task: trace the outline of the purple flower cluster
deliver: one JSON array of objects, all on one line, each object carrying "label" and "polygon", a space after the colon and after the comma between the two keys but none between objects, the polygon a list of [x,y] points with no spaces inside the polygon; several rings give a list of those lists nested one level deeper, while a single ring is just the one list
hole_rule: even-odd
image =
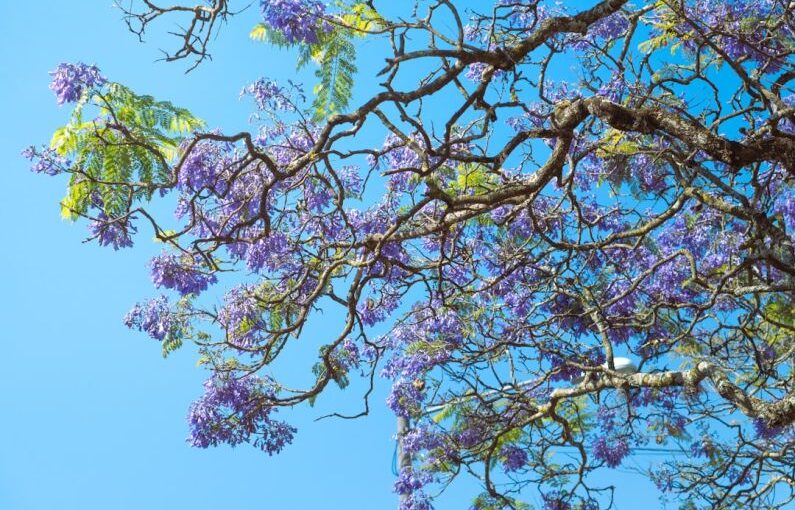
[{"label": "purple flower cluster", "polygon": [[783,220],[786,230],[790,238],[795,242],[795,188],[782,186],[782,188],[775,202],[773,210],[775,214],[780,215]]},{"label": "purple flower cluster", "polygon": [[512,445],[502,447],[501,454],[503,466],[506,472],[513,472],[522,469],[527,464],[528,458],[527,451],[523,448]]},{"label": "purple flower cluster", "polygon": [[419,413],[423,402],[425,398],[425,394],[414,381],[405,380],[401,378],[394,382],[386,402],[388,406],[395,414],[395,415],[408,418]]},{"label": "purple flower cluster", "polygon": [[568,500],[566,493],[559,491],[556,491],[542,494],[542,498],[544,505],[544,510],[571,510],[571,505]]},{"label": "purple flower cluster", "polygon": [[124,324],[129,328],[144,332],[152,338],[158,340],[164,340],[166,336],[178,334],[181,329],[181,323],[171,309],[166,297],[161,295],[160,297],[150,300],[143,304],[136,304],[127,314],[124,319]]},{"label": "purple flower cluster", "polygon": [[401,301],[401,294],[395,289],[388,285],[383,285],[376,294],[365,299],[357,305],[357,311],[363,323],[369,327],[384,321],[391,316],[392,312],[397,309]]},{"label": "purple flower cluster", "polygon": [[582,36],[576,35],[572,37],[572,41],[570,47],[575,50],[584,50],[590,47],[603,47],[606,41],[611,41],[621,37],[626,33],[629,26],[629,21],[625,14],[619,11],[599,20],[590,27],[586,35]]},{"label": "purple flower cluster", "polygon": [[296,429],[281,421],[273,420],[271,416],[276,411],[270,403],[275,394],[272,381],[252,375],[236,378],[229,375],[215,374],[204,383],[205,392],[202,397],[191,405],[188,419],[190,430],[189,442],[192,446],[205,448],[225,443],[233,446],[246,442],[251,442],[257,447],[271,455],[278,453],[288,444],[292,442]]},{"label": "purple flower cluster", "polygon": [[426,485],[433,481],[433,476],[426,471],[416,470],[410,467],[406,467],[401,470],[394,484],[394,491],[398,494],[404,495],[409,494],[421,489]]},{"label": "purple flower cluster", "polygon": [[[382,150],[386,159],[387,167],[386,171],[390,173],[387,186],[390,190],[403,192],[411,189],[410,176],[422,166],[423,146],[418,136],[413,136],[406,140],[394,133],[390,133],[385,139]],[[377,168],[380,164],[380,159],[370,157],[370,167]]]},{"label": "purple flower cluster", "polygon": [[400,501],[399,510],[432,510],[431,499],[428,495],[421,491],[413,494],[404,500]]},{"label": "purple flower cluster", "polygon": [[394,484],[393,489],[395,493],[408,497],[401,500],[400,510],[429,510],[432,508],[430,504],[430,499],[422,489],[427,485],[434,482],[434,478],[432,474],[426,471],[413,469],[412,467],[405,467],[400,472],[397,479]]},{"label": "purple flower cluster", "polygon": [[688,50],[696,50],[703,39],[704,29],[697,24],[709,27],[709,40],[731,59],[750,59],[755,61],[761,72],[776,73],[781,67],[783,56],[789,54],[793,33],[790,25],[773,23],[784,16],[786,3],[773,0],[696,0],[684,3],[686,16],[692,20],[698,20],[698,24],[691,22],[683,22],[677,29],[688,36],[682,38]]},{"label": "purple flower cluster", "polygon": [[32,146],[22,151],[22,156],[34,163],[31,168],[31,172],[44,174],[52,176],[60,174],[66,169],[71,166],[71,162],[68,158],[58,155],[56,151],[48,148],[43,148],[39,150]]},{"label": "purple flower cluster", "polygon": [[326,8],[325,4],[317,0],[260,0],[261,12],[266,24],[280,32],[289,44],[301,43],[314,44],[318,43],[320,31],[328,29],[322,19],[325,14]]},{"label": "purple flower cluster", "polygon": [[282,232],[273,232],[268,236],[260,239],[248,247],[246,254],[246,264],[248,268],[253,271],[259,271],[265,269],[272,271],[279,267],[286,259],[292,245],[288,243],[287,237]]},{"label": "purple flower cluster", "polygon": [[347,196],[360,196],[364,190],[364,181],[361,175],[359,168],[355,166],[346,165],[337,172],[337,175],[342,183],[345,192]]},{"label": "purple flower cluster", "polygon": [[774,439],[779,436],[785,431],[785,427],[770,427],[764,419],[758,418],[753,421],[754,430],[756,435],[759,439],[769,440]]},{"label": "purple flower cluster", "polygon": [[265,78],[261,78],[247,86],[241,91],[241,97],[247,95],[252,96],[259,110],[268,111],[294,111],[295,109],[287,91],[272,80]]},{"label": "purple flower cluster", "polygon": [[176,290],[182,295],[197,294],[207,289],[210,284],[215,284],[217,280],[216,275],[199,268],[201,262],[197,257],[192,260],[188,257],[179,257],[174,254],[165,252],[153,258],[150,262],[151,276],[156,288],[163,287]]},{"label": "purple flower cluster", "polygon": [[616,427],[616,410],[602,404],[597,411],[597,422],[601,430],[606,433],[612,433]]},{"label": "purple flower cluster", "polygon": [[235,345],[247,348],[254,346],[257,342],[261,331],[265,325],[262,318],[264,310],[258,301],[256,290],[251,286],[243,285],[231,289],[224,297],[224,303],[217,315],[218,322],[224,329],[229,342]]},{"label": "purple flower cluster", "polygon": [[101,211],[96,220],[92,221],[88,226],[91,236],[97,238],[100,246],[111,246],[116,250],[133,246],[132,235],[137,232],[137,228],[129,222],[132,218],[111,220]]},{"label": "purple flower cluster", "polygon": [[61,63],[54,70],[49,73],[52,77],[52,81],[49,88],[55,92],[58,105],[71,102],[76,102],[82,95],[84,90],[96,87],[100,87],[106,83],[107,79],[101,75],[100,71],[96,66],[83,64],[79,62],[75,64],[69,63]]},{"label": "purple flower cluster", "polygon": [[591,443],[591,449],[594,456],[597,460],[602,461],[610,468],[614,468],[621,464],[622,460],[629,454],[629,445],[626,439],[621,437],[615,437],[599,436],[596,440]]},{"label": "purple flower cluster", "polygon": [[444,443],[443,437],[437,432],[431,429],[426,425],[421,425],[411,429],[402,437],[401,444],[404,451],[410,455],[414,455],[424,450],[426,451],[438,448],[443,447]]},{"label": "purple flower cluster", "polygon": [[[233,163],[230,154],[232,149],[230,145],[217,143],[209,140],[202,140],[191,147],[189,152],[183,156],[183,161],[179,168],[178,181],[178,188],[185,191],[197,191],[205,188],[220,191],[225,189],[223,177],[225,170]],[[188,150],[188,145],[183,145],[182,151]]]},{"label": "purple flower cluster", "polygon": [[361,356],[358,346],[351,339],[346,339],[332,354],[332,358],[338,366],[339,370],[346,372],[353,367],[359,367]]},{"label": "purple flower cluster", "polygon": [[700,438],[693,441],[690,446],[690,453],[692,457],[697,458],[703,457],[707,458],[712,456],[715,451],[715,446],[713,438],[709,434],[705,432]]}]

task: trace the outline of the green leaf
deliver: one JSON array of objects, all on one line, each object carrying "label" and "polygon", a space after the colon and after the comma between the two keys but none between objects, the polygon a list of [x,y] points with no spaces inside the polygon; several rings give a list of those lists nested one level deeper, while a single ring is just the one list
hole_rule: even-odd
[{"label": "green leaf", "polygon": [[[66,196],[62,202],[62,217],[73,220],[86,213],[94,197],[101,198],[103,211],[109,218],[125,213],[131,199],[150,199],[155,186],[169,181],[171,174],[169,164],[179,154],[179,145],[185,135],[204,126],[203,122],[195,117],[187,110],[163,101],[157,101],[150,96],[140,96],[120,84],[110,83],[105,93],[97,93],[81,102],[74,111],[69,123],[55,131],[49,146],[62,156],[69,156],[74,162],[74,174],[68,186]],[[90,99],[100,113],[90,122],[83,122],[81,118],[83,109]]]},{"label": "green leaf", "polygon": [[354,83],[354,76],[357,70],[355,64],[356,54],[355,47],[352,41],[353,33],[347,29],[336,29],[323,36],[317,46],[323,50],[311,52],[311,58],[318,63],[319,67],[315,74],[319,81],[314,88],[315,98],[313,102],[313,117],[316,122],[334,114],[343,111],[348,107]]}]

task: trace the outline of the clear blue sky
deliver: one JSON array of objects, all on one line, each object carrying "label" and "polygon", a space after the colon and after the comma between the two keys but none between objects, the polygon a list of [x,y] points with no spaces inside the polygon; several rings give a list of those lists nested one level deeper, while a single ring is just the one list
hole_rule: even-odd
[{"label": "clear blue sky", "polygon": [[[185,444],[187,405],[200,394],[205,372],[195,366],[195,352],[186,348],[164,361],[158,344],[144,335],[127,331],[120,320],[133,303],[154,293],[144,264],[160,248],[139,235],[137,249],[118,252],[83,243],[85,226],[61,221],[58,204],[65,186],[64,180],[31,174],[18,152],[29,144],[46,142],[54,129],[65,122],[69,110],[56,107],[47,72],[63,61],[95,62],[110,79],[186,107],[212,125],[234,130],[245,129],[251,105],[236,100],[241,87],[260,76],[283,77],[293,69],[293,57],[248,40],[247,34],[256,17],[255,7],[229,24],[213,47],[214,60],[185,76],[183,64],[156,63],[168,23],[157,26],[145,46],[124,30],[120,12],[107,0],[36,0],[8,4],[0,20],[0,46],[4,63],[0,76],[0,111],[3,117],[0,144],[4,181],[0,210],[0,322],[0,388],[0,510],[190,509],[245,508],[292,510],[394,508],[397,500],[391,492],[394,418],[383,406],[383,390],[374,397],[374,414],[360,421],[313,421],[323,410],[303,408],[283,415],[300,429],[295,443],[275,458],[248,447],[196,450]],[[619,496],[619,508],[636,508],[640,501],[657,508],[656,493],[644,491],[637,478],[621,472],[610,472],[619,484],[634,486]],[[464,508],[476,489],[466,482],[441,500],[438,508]],[[335,400],[354,405],[347,396],[334,395]]]}]

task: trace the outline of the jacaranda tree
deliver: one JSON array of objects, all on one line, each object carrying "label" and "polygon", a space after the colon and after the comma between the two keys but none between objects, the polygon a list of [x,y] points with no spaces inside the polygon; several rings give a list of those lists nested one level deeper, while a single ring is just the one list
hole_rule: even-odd
[{"label": "jacaranda tree", "polygon": [[[688,508],[791,508],[795,493],[795,4],[787,0],[542,1],[538,0],[367,2],[304,0],[261,0],[251,39],[296,50],[299,66],[316,70],[306,90],[292,80],[263,78],[243,88],[254,112],[252,124],[233,134],[209,128],[187,111],[114,82],[93,65],[63,63],[51,73],[58,104],[72,104],[72,115],[46,147],[26,149],[36,172],[68,177],[63,217],[88,221],[89,237],[114,250],[132,246],[137,231],[152,231],[164,250],[149,263],[154,286],[164,293],[133,307],[124,322],[161,342],[164,355],[192,341],[210,373],[203,396],[189,407],[190,442],[196,446],[250,443],[271,455],[292,442],[297,430],[279,418],[279,407],[313,404],[332,384],[362,391],[361,416],[370,411],[372,389],[390,380],[389,408],[412,424],[400,440],[409,462],[394,483],[404,509],[431,509],[433,497],[467,472],[481,482],[472,492],[474,509],[523,508],[522,491],[537,491],[548,510],[610,508],[614,489],[604,475],[635,452],[658,447],[674,453],[649,466],[648,474],[664,494]],[[159,20],[183,28],[166,58],[198,65],[210,55],[210,42],[247,2],[212,0],[172,6],[141,0],[122,4],[128,28],[140,36]],[[324,324],[316,357],[288,361],[303,387],[272,375],[310,324]],[[382,69],[356,70],[356,54],[378,47]],[[635,368],[619,370],[617,358],[629,358]],[[175,216],[162,214],[164,204],[176,205]]]}]

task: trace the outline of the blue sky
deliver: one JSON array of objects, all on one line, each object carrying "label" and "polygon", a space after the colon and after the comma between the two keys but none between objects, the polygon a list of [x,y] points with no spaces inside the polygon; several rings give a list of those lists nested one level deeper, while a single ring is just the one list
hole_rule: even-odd
[{"label": "blue sky", "polygon": [[[195,353],[187,347],[164,361],[157,343],[125,329],[120,320],[133,303],[154,294],[145,264],[160,248],[140,234],[136,249],[116,252],[83,242],[86,227],[61,221],[58,204],[65,186],[64,180],[31,174],[19,153],[27,144],[46,142],[54,129],[65,122],[69,111],[56,106],[46,73],[62,61],[96,63],[110,79],[188,108],[211,125],[233,130],[246,129],[251,104],[236,100],[242,86],[261,76],[280,77],[293,70],[293,56],[250,41],[246,35],[256,19],[255,8],[231,21],[213,47],[214,60],[185,76],[185,64],[156,63],[170,21],[155,27],[150,41],[142,45],[124,29],[120,12],[107,1],[36,0],[6,8],[0,20],[0,45],[4,61],[0,79],[0,109],[3,119],[0,147],[5,180],[1,205],[0,342],[3,361],[0,378],[0,509],[17,510],[171,509],[188,508],[195,510],[238,507],[287,510],[315,508],[364,509],[396,507],[396,498],[391,492],[394,418],[383,406],[383,390],[374,397],[374,414],[360,421],[315,420],[324,407],[283,412],[283,416],[300,429],[295,443],[275,458],[248,447],[196,450],[185,444],[187,407],[200,393],[205,371],[195,366]],[[643,491],[636,478],[614,471],[617,483],[635,486],[621,495],[618,508],[634,508],[640,495],[656,508],[656,494]],[[465,482],[447,495],[438,508],[467,508],[463,494],[474,495],[476,489]],[[326,399],[355,407],[356,402],[335,393]]]}]

